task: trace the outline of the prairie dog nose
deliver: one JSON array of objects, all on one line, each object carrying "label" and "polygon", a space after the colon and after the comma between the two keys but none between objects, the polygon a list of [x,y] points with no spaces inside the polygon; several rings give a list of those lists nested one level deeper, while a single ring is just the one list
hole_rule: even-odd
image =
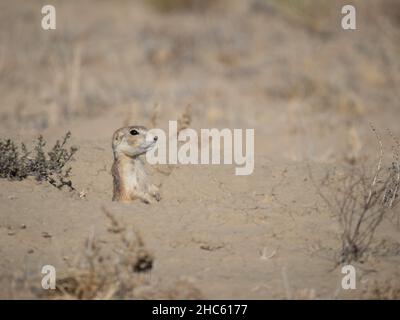
[{"label": "prairie dog nose", "polygon": [[150,132],[147,133],[145,138],[146,142],[150,143],[154,142],[155,135]]}]

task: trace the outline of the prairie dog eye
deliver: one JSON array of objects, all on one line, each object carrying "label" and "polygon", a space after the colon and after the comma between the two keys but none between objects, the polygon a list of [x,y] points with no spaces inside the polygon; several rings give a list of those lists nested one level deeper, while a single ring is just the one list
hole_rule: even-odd
[{"label": "prairie dog eye", "polygon": [[136,130],[134,129],[130,131],[130,134],[133,135],[137,135],[140,133]]}]

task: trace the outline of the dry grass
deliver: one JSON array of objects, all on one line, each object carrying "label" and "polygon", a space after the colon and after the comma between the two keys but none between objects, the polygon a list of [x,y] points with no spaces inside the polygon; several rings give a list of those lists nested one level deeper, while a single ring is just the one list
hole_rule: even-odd
[{"label": "dry grass", "polygon": [[113,299],[202,299],[203,295],[189,279],[179,279],[175,281],[162,281],[152,278],[151,272],[153,265],[153,256],[146,247],[139,232],[131,226],[127,226],[118,219],[109,211],[103,208],[103,212],[109,223],[107,231],[114,239],[111,248],[104,245],[105,241],[92,235],[87,238],[81,254],[63,275],[56,278],[56,290],[44,290],[37,286],[42,282],[37,276],[30,277],[26,274],[21,275],[1,276],[0,283],[8,287],[7,298],[18,299],[33,299],[86,300],[100,299],[104,300]]},{"label": "dry grass", "polygon": [[156,103],[153,108],[150,118],[150,128],[156,128],[158,124],[160,115],[160,108],[159,104]]},{"label": "dry grass", "polygon": [[192,107],[190,104],[186,106],[186,107],[182,114],[180,116],[178,120],[178,134],[183,130],[184,130],[190,127],[192,120]]},{"label": "dry grass", "polygon": [[276,8],[277,10],[291,21],[304,27],[313,32],[325,32],[329,29],[327,21],[332,14],[335,4],[331,1],[305,0],[297,1],[299,0],[263,0],[266,2]]},{"label": "dry grass", "polygon": [[[188,104],[177,120],[177,136],[179,136],[179,133],[184,130],[190,127],[190,126],[192,122],[192,105]],[[168,164],[160,166],[156,166],[154,167],[156,171],[164,175],[169,176],[172,172],[175,166]],[[158,105],[156,105],[153,110],[150,120],[151,127],[152,125],[154,128],[158,121],[160,115]]]},{"label": "dry grass", "polygon": [[145,4],[146,3],[157,10],[163,12],[168,12],[180,10],[202,11],[208,9],[212,6],[216,4],[219,0],[145,0]]},{"label": "dry grass", "polygon": [[398,282],[393,280],[389,281],[387,280],[385,281],[375,281],[367,286],[364,290],[362,296],[363,299],[376,300],[400,300],[400,288]]}]

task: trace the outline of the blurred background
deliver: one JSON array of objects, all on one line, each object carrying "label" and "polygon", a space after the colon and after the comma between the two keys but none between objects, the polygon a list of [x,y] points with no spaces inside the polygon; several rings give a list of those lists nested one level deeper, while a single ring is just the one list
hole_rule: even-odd
[{"label": "blurred background", "polygon": [[[12,183],[0,180],[0,273],[9,285],[10,274],[19,269],[38,271],[45,263],[57,266],[57,274],[66,269],[93,230],[108,241],[109,248],[114,249],[115,242],[108,233],[101,207],[105,207],[125,224],[134,224],[156,256],[151,278],[159,292],[157,279],[175,280],[184,275],[194,280],[207,298],[289,298],[286,282],[295,290],[310,289],[306,295],[312,299],[315,287],[318,297],[335,297],[342,275],[329,257],[340,248],[340,227],[334,214],[324,206],[310,181],[309,162],[318,181],[333,169],[353,168],[376,161],[379,150],[370,123],[380,132],[386,153],[393,162],[391,147],[394,143],[387,131],[400,138],[400,0],[119,0],[47,1],[0,0],[0,137],[30,144],[42,133],[48,148],[68,131],[72,132],[71,144],[80,147],[72,163],[71,179],[78,193],[61,192],[49,184],[38,184],[30,180]],[[150,166],[151,181],[161,186],[162,202],[149,206],[139,203],[128,205],[112,202],[112,152],[110,142],[113,132],[122,125],[134,124],[168,128],[168,120],[181,119],[182,114],[192,128],[255,128],[255,169],[253,175],[238,177],[230,166]],[[357,288],[363,289],[375,279],[399,280],[399,234],[393,222],[387,220],[371,250],[373,257],[357,270]],[[343,30],[341,8],[350,3],[356,7],[357,30]],[[56,30],[43,31],[41,8],[49,3],[56,7]],[[399,294],[398,284],[393,292],[382,286],[380,291]],[[1,284],[0,296],[11,297]],[[360,291],[339,293],[360,297]],[[374,288],[372,297],[384,298]],[[173,283],[172,288],[179,293],[180,287]]]},{"label": "blurred background", "polygon": [[259,150],[300,161],[306,156],[319,160],[352,160],[370,137],[368,124],[371,120],[377,128],[389,128],[398,134],[400,67],[400,2],[395,0],[351,1],[357,11],[357,30],[342,30],[341,25],[341,8],[348,1],[308,0],[183,0],[51,1],[57,11],[57,30],[44,31],[41,27],[43,1],[16,1],[0,0],[0,133],[18,136],[62,127],[79,129],[87,124],[90,119],[120,117],[122,122],[146,123],[157,105],[160,126],[176,118],[188,104],[192,105],[192,127],[238,127],[255,128]]}]

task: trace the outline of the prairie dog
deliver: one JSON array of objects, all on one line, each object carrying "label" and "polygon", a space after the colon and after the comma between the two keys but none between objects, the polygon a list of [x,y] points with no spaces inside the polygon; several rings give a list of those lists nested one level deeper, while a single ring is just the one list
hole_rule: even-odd
[{"label": "prairie dog", "polygon": [[154,147],[158,137],[148,132],[147,128],[140,126],[129,126],[118,129],[113,135],[112,142],[112,146],[114,157],[114,162],[112,166],[113,186],[113,201],[128,202],[138,199],[146,203],[153,203],[155,200],[160,201],[160,195],[157,187],[150,183],[147,175],[144,169],[144,163],[139,157],[144,154],[149,150]]}]

